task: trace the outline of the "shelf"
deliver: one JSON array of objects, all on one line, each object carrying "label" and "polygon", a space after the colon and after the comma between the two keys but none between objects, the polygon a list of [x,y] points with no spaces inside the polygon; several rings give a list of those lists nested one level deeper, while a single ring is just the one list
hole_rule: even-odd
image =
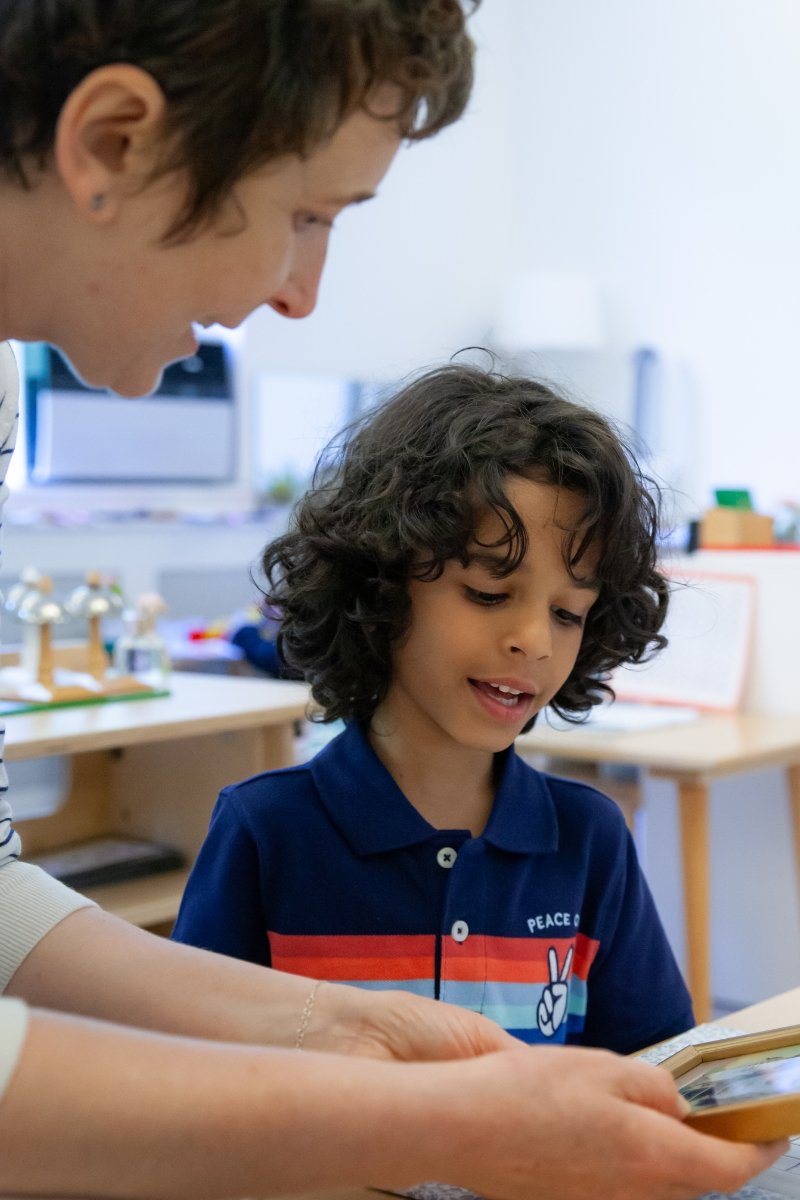
[{"label": "shelf", "polygon": [[309,689],[303,684],[293,681],[176,673],[170,677],[168,696],[105,704],[82,705],[8,716],[6,723],[6,761],[155,744],[189,737],[200,739],[212,734],[237,730],[268,730],[283,726],[291,730],[292,723],[304,719],[309,701]]},{"label": "shelf", "polygon": [[107,835],[149,840],[176,848],[188,867],[80,890],[106,911],[136,925],[167,933],[178,913],[189,871],[206,835],[213,806],[221,789],[235,780],[291,765],[295,760],[294,733],[308,706],[308,689],[298,682],[174,673],[168,696],[106,705],[92,705],[10,716],[7,724],[6,759],[23,760],[58,754],[69,755],[69,784],[62,804],[53,812],[16,823],[27,855],[35,855]]},{"label": "shelf", "polygon": [[170,923],[175,920],[183,893],[188,879],[189,871],[182,869],[81,890],[82,894],[93,900],[104,910],[143,928]]}]

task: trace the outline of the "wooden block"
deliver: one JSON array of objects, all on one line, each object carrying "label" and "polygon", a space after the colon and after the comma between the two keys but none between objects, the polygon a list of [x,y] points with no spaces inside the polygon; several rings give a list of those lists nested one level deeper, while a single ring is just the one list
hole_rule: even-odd
[{"label": "wooden block", "polygon": [[767,546],[774,544],[773,521],[771,517],[742,509],[722,507],[716,507],[706,511],[700,523],[700,546],[704,548],[718,546]]}]

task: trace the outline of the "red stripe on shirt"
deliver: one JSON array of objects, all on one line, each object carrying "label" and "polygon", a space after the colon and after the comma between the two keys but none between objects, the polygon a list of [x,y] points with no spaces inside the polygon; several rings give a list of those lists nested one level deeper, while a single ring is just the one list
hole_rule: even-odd
[{"label": "red stripe on shirt", "polygon": [[[272,962],[275,969],[333,980],[379,980],[394,981],[431,978],[434,967],[436,938],[432,935],[290,935],[268,932]],[[489,979],[498,982],[550,983],[548,949],[553,946],[562,967],[570,946],[574,946],[571,974],[585,980],[599,948],[598,941],[579,934],[575,939],[538,937],[511,938],[472,934],[462,944],[443,936],[444,974],[448,979],[469,982]]]}]

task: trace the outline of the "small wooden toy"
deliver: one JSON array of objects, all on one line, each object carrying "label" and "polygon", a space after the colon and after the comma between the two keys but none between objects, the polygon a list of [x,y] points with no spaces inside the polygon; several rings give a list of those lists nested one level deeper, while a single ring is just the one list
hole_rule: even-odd
[{"label": "small wooden toy", "polygon": [[[10,588],[5,598],[4,610],[16,618],[20,606],[28,597],[38,592],[42,574],[35,566],[26,566],[23,570],[19,581]],[[20,661],[20,667],[35,678],[38,670],[39,636],[36,626],[31,623],[24,623],[22,630],[22,647]]]},{"label": "small wooden toy", "polygon": [[52,580],[46,576],[39,578],[37,587],[25,595],[19,605],[17,612],[19,620],[28,626],[33,628],[38,638],[38,649],[36,656],[35,679],[42,687],[52,691],[54,687],[54,668],[52,634],[53,625],[64,621],[64,609],[52,594]]},{"label": "small wooden toy", "polygon": [[104,618],[122,613],[124,605],[121,593],[106,585],[99,571],[89,571],[86,576],[85,583],[77,588],[70,594],[65,603],[65,611],[70,615],[85,618],[88,623],[87,666],[89,674],[101,684],[104,679],[110,663],[103,644],[101,623]]},{"label": "small wooden toy", "polygon": [[[73,590],[63,605],[54,597],[52,580],[27,567],[20,581],[10,589],[5,604],[7,611],[12,612],[22,627],[22,652],[18,655],[4,655],[0,669],[0,701],[13,702],[5,711],[17,711],[21,705],[30,708],[122,698],[163,694],[168,668],[165,649],[165,668],[156,680],[139,674],[135,669],[117,670],[112,668],[103,644],[102,622],[107,617],[123,613],[124,602],[120,591],[97,571],[88,572],[84,584]],[[64,620],[65,613],[87,621],[87,641],[85,646],[65,643],[53,646],[53,627]],[[151,622],[155,619],[157,608],[151,613]]]}]

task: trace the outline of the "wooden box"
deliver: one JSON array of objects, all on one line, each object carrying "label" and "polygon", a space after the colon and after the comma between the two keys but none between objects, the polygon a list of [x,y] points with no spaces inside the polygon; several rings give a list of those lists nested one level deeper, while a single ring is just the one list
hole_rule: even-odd
[{"label": "wooden box", "polygon": [[699,541],[701,547],[730,546],[766,546],[774,544],[773,518],[744,509],[732,507],[715,507],[706,511],[701,520]]}]

